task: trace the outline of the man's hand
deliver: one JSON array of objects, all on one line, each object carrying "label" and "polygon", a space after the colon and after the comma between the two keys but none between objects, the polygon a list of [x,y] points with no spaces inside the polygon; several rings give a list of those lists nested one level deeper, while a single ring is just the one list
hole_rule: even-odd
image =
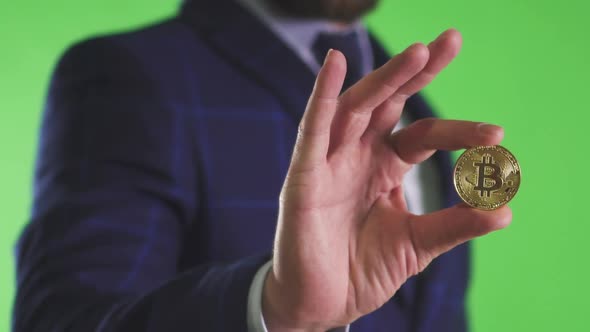
[{"label": "man's hand", "polygon": [[377,309],[392,297],[408,278],[420,272],[437,256],[470,239],[507,226],[512,218],[508,206],[489,213],[461,205],[420,216],[407,212],[402,185],[403,176],[412,166],[430,157],[437,149],[453,150],[480,145],[495,145],[500,143],[504,133],[500,127],[471,122],[431,119],[421,120],[391,135],[391,131],[398,121],[407,98],[422,89],[458,54],[462,38],[457,31],[449,29],[428,46],[416,43],[340,95],[347,63],[339,51],[330,51],[320,72],[301,123],[292,161],[282,192],[272,271],[267,276],[263,296],[263,311],[269,331],[322,331],[347,324]]}]

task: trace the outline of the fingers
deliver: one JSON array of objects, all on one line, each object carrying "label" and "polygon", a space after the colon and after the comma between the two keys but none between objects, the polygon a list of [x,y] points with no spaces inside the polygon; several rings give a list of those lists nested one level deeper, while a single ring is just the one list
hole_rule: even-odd
[{"label": "fingers", "polygon": [[397,91],[375,110],[370,121],[366,135],[371,138],[377,136],[381,138],[389,134],[399,119],[405,103],[406,99],[418,92],[429,84],[456,56],[459,52],[462,44],[462,39],[460,34],[457,30],[451,29],[444,32],[435,40],[428,45],[430,56],[428,62],[421,72],[416,75],[401,87]]},{"label": "fingers", "polygon": [[449,29],[441,34],[438,38],[428,45],[430,53],[430,60],[421,72],[400,88],[394,95],[394,99],[398,99],[403,102],[410,96],[418,92],[428,85],[458,54],[462,45],[462,38],[459,32],[453,29]]},{"label": "fingers", "polygon": [[506,227],[509,225],[512,219],[512,213],[509,207],[505,206],[493,211],[484,211],[475,209],[462,204],[456,206],[429,214],[410,218],[409,225],[414,247],[418,256],[419,264],[423,267],[436,257],[450,250],[460,244],[472,239]]},{"label": "fingers", "polygon": [[410,47],[367,76],[345,92],[340,98],[339,109],[334,120],[332,137],[336,146],[344,145],[350,142],[358,141],[361,136],[365,131],[373,110],[382,103],[424,68],[428,60],[428,50],[423,44],[415,44]]},{"label": "fingers", "polygon": [[318,163],[326,160],[328,149],[330,142],[330,130],[333,118],[336,111],[339,96],[346,72],[346,63],[343,55],[338,51],[330,50],[326,56],[325,63],[318,74],[314,88],[311,95],[305,112],[302,118],[299,128],[298,136],[293,156],[295,164],[300,167],[312,167]]},{"label": "fingers", "polygon": [[501,141],[504,135],[503,129],[498,126],[482,123],[466,121],[448,120],[430,118],[417,121],[403,129],[398,131],[391,136],[391,143],[394,150],[401,159],[410,164],[416,164],[421,162],[428,158],[437,150],[455,150],[477,146],[483,146],[498,145]]}]

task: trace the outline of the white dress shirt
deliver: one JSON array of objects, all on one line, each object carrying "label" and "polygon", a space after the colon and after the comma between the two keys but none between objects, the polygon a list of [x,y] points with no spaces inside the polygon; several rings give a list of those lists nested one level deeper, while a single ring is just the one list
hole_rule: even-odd
[{"label": "white dress shirt", "polygon": [[[319,33],[326,32],[343,32],[343,28],[335,25],[330,21],[318,19],[300,19],[283,16],[264,0],[236,0],[262,21],[282,41],[316,74],[322,66],[316,59],[312,52],[312,46]],[[406,175],[404,179],[404,191],[409,211],[415,214],[423,214],[437,210],[442,207],[439,179],[436,167],[432,161],[429,160],[412,168]],[[254,278],[249,291],[247,318],[248,324],[248,332],[267,332],[261,307],[262,294],[265,278],[272,266],[271,260],[259,269]],[[374,68],[373,55],[367,31],[363,24],[359,21],[345,29],[353,29],[357,31],[362,52],[363,72],[368,75]],[[402,118],[394,130],[399,130],[410,123],[408,116],[402,114]],[[349,332],[349,326],[332,330],[332,332]]]}]

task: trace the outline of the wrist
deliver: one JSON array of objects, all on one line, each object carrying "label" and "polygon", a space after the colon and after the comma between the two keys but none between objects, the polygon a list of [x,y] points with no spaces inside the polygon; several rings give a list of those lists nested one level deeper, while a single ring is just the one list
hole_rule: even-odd
[{"label": "wrist", "polygon": [[293,299],[288,292],[283,292],[280,287],[279,283],[275,277],[272,267],[265,279],[262,295],[262,311],[264,319],[268,332],[322,332],[328,330],[327,328],[315,327],[310,324],[306,324],[305,316],[299,308],[299,306],[295,305]]}]

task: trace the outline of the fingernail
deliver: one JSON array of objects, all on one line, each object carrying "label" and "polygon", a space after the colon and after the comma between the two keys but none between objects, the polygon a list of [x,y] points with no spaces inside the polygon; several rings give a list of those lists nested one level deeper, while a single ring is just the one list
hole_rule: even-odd
[{"label": "fingernail", "polygon": [[324,65],[326,64],[330,55],[333,50],[334,49],[330,48],[327,53],[324,61]]},{"label": "fingernail", "polygon": [[494,125],[487,123],[480,123],[478,126],[478,131],[482,134],[487,136],[496,135],[497,135],[503,131],[503,128],[499,126]]}]

